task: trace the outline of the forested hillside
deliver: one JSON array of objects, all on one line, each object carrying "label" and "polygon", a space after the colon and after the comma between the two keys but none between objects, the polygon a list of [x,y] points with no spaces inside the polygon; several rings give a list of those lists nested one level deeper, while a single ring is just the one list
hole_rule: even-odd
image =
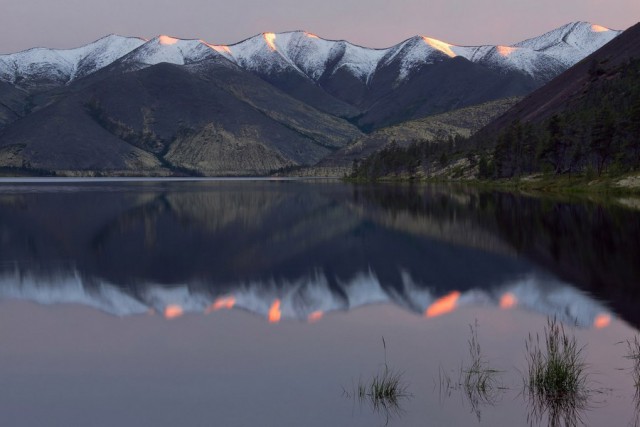
[{"label": "forested hillside", "polygon": [[516,105],[505,114],[471,137],[426,144],[415,144],[405,148],[390,146],[355,166],[351,177],[361,179],[375,179],[387,176],[411,176],[478,177],[482,179],[512,178],[541,173],[556,174],[579,174],[596,177],[606,173],[614,176],[640,169],[640,23],[628,30],[598,51]]},{"label": "forested hillside", "polygon": [[585,172],[600,175],[606,171],[614,173],[637,170],[640,165],[640,58],[605,71],[596,61],[589,70],[592,80],[589,91],[584,94],[580,103],[539,123],[514,121],[495,138],[488,136],[479,136],[476,142],[479,148],[489,149],[494,143],[493,158],[489,168],[483,171],[484,177],[510,177],[542,171],[561,173]]}]

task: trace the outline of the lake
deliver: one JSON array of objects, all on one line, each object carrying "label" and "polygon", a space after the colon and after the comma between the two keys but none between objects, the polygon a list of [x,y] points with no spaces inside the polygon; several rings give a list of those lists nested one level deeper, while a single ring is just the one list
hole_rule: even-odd
[{"label": "lake", "polygon": [[[354,185],[322,180],[143,180],[7,179],[0,181],[0,407],[4,426],[419,426],[638,425],[639,406],[627,342],[637,336],[640,323],[640,205],[635,198],[543,198],[462,187],[426,185]],[[588,375],[584,394],[564,407],[534,400],[522,384],[528,368],[527,337],[541,335],[555,318],[582,349]],[[386,370],[400,376],[401,393],[392,403],[358,395],[358,388]],[[471,358],[469,341],[477,337],[483,365],[492,371],[492,388],[475,393],[462,383]]]}]

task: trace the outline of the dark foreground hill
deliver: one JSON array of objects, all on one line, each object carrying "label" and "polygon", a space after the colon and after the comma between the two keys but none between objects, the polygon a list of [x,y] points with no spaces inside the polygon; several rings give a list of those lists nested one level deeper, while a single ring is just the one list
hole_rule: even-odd
[{"label": "dark foreground hill", "polygon": [[351,139],[361,135],[359,130],[345,121],[314,109],[284,94],[262,80],[231,64],[212,59],[188,67],[160,64],[134,72],[109,76],[87,87],[82,87],[59,100],[16,122],[0,135],[0,157],[4,166],[22,167],[70,173],[89,173],[93,171],[120,174],[166,174],[178,172],[211,175],[263,174],[288,166],[314,163]]},{"label": "dark foreground hill", "polygon": [[485,128],[474,139],[481,148],[494,146],[492,166],[486,172],[487,176],[508,177],[540,171],[552,171],[556,173],[589,172],[599,175],[606,171],[619,172],[637,170],[640,165],[640,24],[636,24],[621,35],[543,87],[533,93]]}]

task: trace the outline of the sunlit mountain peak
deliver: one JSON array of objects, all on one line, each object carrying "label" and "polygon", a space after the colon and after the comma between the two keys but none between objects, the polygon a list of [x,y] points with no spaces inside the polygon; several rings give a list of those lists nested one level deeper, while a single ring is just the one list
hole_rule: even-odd
[{"label": "sunlit mountain peak", "polygon": [[457,56],[455,52],[451,49],[454,45],[435,39],[424,36],[421,37],[428,45],[452,58]]},{"label": "sunlit mountain peak", "polygon": [[157,37],[158,41],[161,45],[172,45],[176,44],[179,40],[179,39],[165,35],[161,35]]},{"label": "sunlit mountain peak", "polygon": [[277,49],[275,43],[276,38],[276,34],[271,32],[266,32],[268,33],[263,33],[263,36],[265,41],[271,50],[276,51]]},{"label": "sunlit mountain peak", "polygon": [[510,46],[506,46],[500,45],[496,47],[498,54],[504,57],[508,57],[518,49]]},{"label": "sunlit mountain peak", "polygon": [[597,24],[592,24],[591,26],[591,30],[594,32],[607,32],[612,30],[608,28]]}]

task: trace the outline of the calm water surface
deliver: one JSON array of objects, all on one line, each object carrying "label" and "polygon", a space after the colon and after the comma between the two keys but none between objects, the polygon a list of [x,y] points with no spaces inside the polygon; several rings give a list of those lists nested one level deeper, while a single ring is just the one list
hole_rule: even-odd
[{"label": "calm water surface", "polygon": [[[608,200],[606,205],[583,199],[559,200],[436,186],[353,186],[335,182],[282,180],[152,181],[7,180],[0,182],[0,406],[2,425],[15,426],[508,426],[584,424],[595,426],[637,426],[638,405],[624,341],[636,336],[640,322],[640,205],[634,198]],[[547,407],[535,408],[522,393],[522,373],[526,370],[525,341],[529,333],[542,333],[548,318],[556,316],[577,339],[589,365],[589,400],[554,424]],[[489,399],[471,400],[460,387],[443,387],[443,376],[458,380],[461,366],[469,362],[470,325],[476,324],[483,357],[497,371],[500,388]],[[389,411],[349,396],[357,384],[384,369],[385,357],[389,367],[401,373],[407,393]]]}]

